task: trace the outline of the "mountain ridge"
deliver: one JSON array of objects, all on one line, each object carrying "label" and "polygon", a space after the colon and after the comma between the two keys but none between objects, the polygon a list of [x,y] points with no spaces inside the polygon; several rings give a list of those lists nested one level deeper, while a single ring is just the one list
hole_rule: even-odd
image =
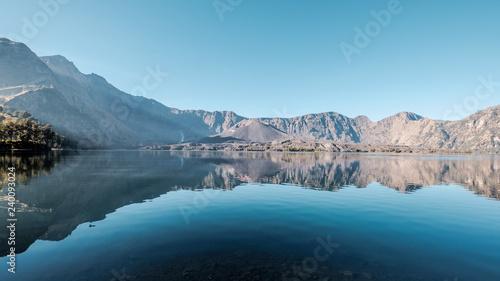
[{"label": "mountain ridge", "polygon": [[[12,69],[17,70],[19,65],[28,70],[23,73],[18,71],[14,78],[0,75],[0,91],[1,103],[12,108],[26,110],[43,122],[52,124],[54,128],[70,138],[79,140],[79,147],[83,148],[96,146],[157,144],[162,143],[174,143],[184,141],[193,141],[208,135],[219,133],[232,126],[244,118],[231,112],[185,112],[165,106],[154,100],[131,95],[121,91],[110,84],[102,77],[96,74],[82,74],[73,63],[62,56],[49,56],[38,58],[26,45],[1,38],[0,53],[0,73],[9,73]],[[42,79],[33,79],[40,75]]]},{"label": "mountain ridge", "polygon": [[[79,140],[80,147],[107,146],[120,145],[131,146],[171,144],[183,142],[195,142],[213,135],[232,137],[229,130],[240,123],[250,119],[239,115],[232,111],[182,110],[166,106],[152,99],[128,94],[108,83],[105,78],[95,74],[82,74],[75,64],[60,55],[39,57],[24,44],[0,38],[0,104],[19,110],[25,110],[44,123],[51,124],[55,130],[70,138]],[[290,137],[348,143],[397,145],[429,148],[480,151],[495,153],[500,153],[500,123],[499,118],[500,106],[495,106],[477,112],[461,120],[454,121],[436,120],[430,119],[411,112],[400,112],[376,122],[363,115],[351,118],[336,112],[315,113],[289,118],[252,118],[258,122],[269,125],[277,131],[270,132],[266,126],[259,126],[239,135],[238,139],[249,141],[272,141],[282,133],[284,138]]]}]

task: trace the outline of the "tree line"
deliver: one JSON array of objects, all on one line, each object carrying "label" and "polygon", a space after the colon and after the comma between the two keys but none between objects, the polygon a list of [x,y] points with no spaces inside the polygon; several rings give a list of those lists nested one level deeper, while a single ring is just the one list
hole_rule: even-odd
[{"label": "tree line", "polygon": [[0,137],[1,143],[0,148],[7,149],[39,149],[60,148],[66,146],[68,142],[65,137],[55,132],[49,124],[42,126],[28,119],[21,119],[16,122],[11,121],[0,123]]}]

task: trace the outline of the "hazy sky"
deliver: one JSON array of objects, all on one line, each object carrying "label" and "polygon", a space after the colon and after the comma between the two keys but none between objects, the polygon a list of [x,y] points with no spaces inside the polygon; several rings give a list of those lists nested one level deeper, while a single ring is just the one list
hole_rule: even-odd
[{"label": "hazy sky", "polygon": [[[356,0],[335,1],[329,0],[244,0],[196,1],[176,0],[154,1],[85,1],[51,0],[31,1],[0,0],[0,35],[23,41],[38,55],[60,54],[72,61],[84,73],[97,73],[124,92],[140,92],[169,106],[183,109],[232,110],[245,117],[288,117],[317,112],[334,111],[353,117],[364,114],[374,121],[401,111],[410,111],[436,119],[456,119],[489,106],[500,105],[500,1],[418,0]],[[168,75],[160,74],[157,80],[144,78],[157,70]]]}]

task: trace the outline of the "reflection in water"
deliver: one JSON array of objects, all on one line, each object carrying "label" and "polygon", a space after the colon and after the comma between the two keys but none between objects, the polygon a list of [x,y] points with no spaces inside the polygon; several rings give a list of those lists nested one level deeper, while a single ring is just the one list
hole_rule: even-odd
[{"label": "reflection in water", "polygon": [[[18,251],[23,252],[38,239],[58,241],[64,239],[80,224],[104,219],[106,215],[123,206],[154,198],[173,190],[218,189],[231,189],[245,182],[256,182],[280,184],[294,184],[314,189],[334,191],[344,186],[365,187],[373,181],[402,192],[413,192],[425,186],[444,183],[457,183],[483,196],[499,200],[500,178],[498,174],[500,167],[500,159],[491,157],[458,157],[440,156],[426,157],[382,156],[361,154],[299,153],[240,153],[139,151],[98,151],[77,153],[59,152],[32,155],[24,154],[10,154],[0,156],[3,171],[0,175],[2,186],[6,186],[6,167],[15,166],[18,183],[17,196],[18,220]],[[7,201],[2,199],[0,213],[5,218]],[[3,242],[0,249],[2,257],[7,254],[7,245]],[[1,228],[0,237],[7,235],[6,229]],[[2,198],[6,195],[5,187],[1,192]]]},{"label": "reflection in water", "polygon": [[43,173],[43,174],[48,175],[53,167],[64,159],[64,155],[68,155],[68,152],[58,151],[37,153],[35,154],[27,152],[17,152],[13,152],[4,154],[0,154],[0,166],[3,172],[0,175],[0,190],[7,185],[7,174],[6,172],[8,167],[16,167],[16,177],[19,185],[27,185],[32,177],[36,177]]},{"label": "reflection in water", "polygon": [[[294,184],[319,190],[335,191],[345,186],[365,187],[372,182],[377,182],[383,185],[401,192],[411,192],[426,186],[442,184],[458,184],[473,191],[477,194],[494,199],[500,199],[500,179],[499,175],[500,167],[500,159],[496,157],[449,156],[413,157],[382,155],[318,153],[224,153],[218,154],[207,152],[173,152],[170,154],[183,158],[199,157],[206,159],[216,158],[208,161],[209,165],[213,166],[214,170],[204,178],[203,184],[190,187],[182,186],[187,189],[202,188],[218,188],[231,189],[244,182],[255,182],[281,184]],[[219,180],[223,185],[216,183],[215,179]]]},{"label": "reflection in water", "polygon": [[449,183],[459,184],[473,191],[477,194],[499,200],[500,178],[498,174],[500,170],[500,159],[491,157],[428,157],[374,156],[359,154],[311,154],[257,154],[251,155],[252,160],[244,154],[231,157],[226,164],[219,164],[221,177],[224,171],[229,171],[242,181],[248,181],[272,183],[278,184],[289,183],[321,190],[337,190],[343,186],[350,186],[365,187],[372,182],[376,182],[393,189],[403,192],[412,192],[422,187],[436,184]]}]

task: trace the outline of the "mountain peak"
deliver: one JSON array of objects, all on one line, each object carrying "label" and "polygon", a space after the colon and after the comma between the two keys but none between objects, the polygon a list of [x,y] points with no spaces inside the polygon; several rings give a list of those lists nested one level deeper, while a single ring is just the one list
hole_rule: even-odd
[{"label": "mountain peak", "polygon": [[403,112],[405,111],[395,114],[394,116],[399,118],[411,121],[417,121],[422,119],[425,118],[421,116],[412,112]]},{"label": "mountain peak", "polygon": [[5,37],[0,37],[0,48],[14,48],[18,50],[22,50],[24,52],[32,52],[29,48],[29,47],[24,44],[25,43],[13,41]]},{"label": "mountain peak", "polygon": [[53,78],[53,74],[47,66],[39,59],[37,55],[33,52],[23,43],[12,41],[6,38],[0,38],[0,75],[1,79],[0,84],[0,88],[24,85],[34,86],[32,85],[50,84]]},{"label": "mountain peak", "polygon": [[13,42],[7,38],[4,37],[0,37],[0,43],[8,43]]},{"label": "mountain peak", "polygon": [[45,61],[52,61],[62,63],[70,64],[74,65],[73,62],[69,61],[68,59],[61,55],[54,55],[50,56],[43,56],[39,58]]},{"label": "mountain peak", "polygon": [[259,120],[253,119],[246,119],[241,121],[234,126],[235,128],[239,128],[249,126],[263,126],[261,125],[269,126],[267,123],[258,121]]},{"label": "mountain peak", "polygon": [[214,138],[240,140],[255,142],[259,142],[263,143],[286,138],[290,138],[290,136],[269,124],[255,119],[246,119],[241,121],[232,127],[219,134],[211,137]]},{"label": "mountain peak", "polygon": [[26,52],[26,51],[31,52],[31,51],[24,43],[12,41],[7,38],[3,37],[0,37],[0,47],[5,48],[15,48],[23,51]]},{"label": "mountain peak", "polygon": [[354,120],[358,122],[369,123],[373,122],[365,115],[360,115],[354,118]]},{"label": "mountain peak", "polygon": [[53,56],[44,56],[39,58],[54,72],[59,75],[68,77],[72,77],[78,80],[80,80],[83,75],[73,63],[63,56],[59,55],[55,55]]}]

